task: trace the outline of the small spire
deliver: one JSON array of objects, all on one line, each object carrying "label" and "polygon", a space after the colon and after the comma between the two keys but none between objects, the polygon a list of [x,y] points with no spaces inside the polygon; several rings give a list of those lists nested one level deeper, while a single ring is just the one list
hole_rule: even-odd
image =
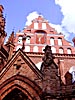
[{"label": "small spire", "polygon": [[9,38],[8,39],[7,43],[12,43],[13,45],[14,41],[14,32],[13,30]]},{"label": "small spire", "polygon": [[11,58],[14,50],[15,45],[14,44],[14,31],[12,31],[11,35],[9,37],[7,43],[6,41],[6,45],[8,50],[9,55],[8,60]]},{"label": "small spire", "polygon": [[0,30],[1,36],[6,36],[5,29],[5,18],[3,16],[3,11],[4,9],[2,5],[0,5]]}]

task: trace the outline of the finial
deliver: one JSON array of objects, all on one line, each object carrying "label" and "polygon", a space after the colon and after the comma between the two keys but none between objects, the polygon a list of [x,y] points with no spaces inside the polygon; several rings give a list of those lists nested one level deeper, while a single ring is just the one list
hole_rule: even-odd
[{"label": "finial", "polygon": [[44,50],[45,53],[43,59],[45,65],[48,65],[53,61],[54,57],[52,54],[51,48],[52,47],[47,45]]}]

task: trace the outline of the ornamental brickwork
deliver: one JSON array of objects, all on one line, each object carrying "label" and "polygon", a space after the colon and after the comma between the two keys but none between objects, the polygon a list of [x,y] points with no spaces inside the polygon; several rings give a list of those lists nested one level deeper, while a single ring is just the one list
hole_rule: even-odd
[{"label": "ornamental brickwork", "polygon": [[15,32],[17,33],[12,32],[8,39],[8,40],[4,45],[5,36],[6,38],[5,25],[5,20],[3,16],[3,9],[4,9],[2,5],[0,5],[0,100],[75,100],[75,47],[71,45],[71,43],[66,40],[65,39],[63,33],[58,33],[55,29],[51,27],[48,21],[41,16],[39,14],[38,18],[37,18],[33,20],[32,21],[31,25],[27,26],[21,31]]}]

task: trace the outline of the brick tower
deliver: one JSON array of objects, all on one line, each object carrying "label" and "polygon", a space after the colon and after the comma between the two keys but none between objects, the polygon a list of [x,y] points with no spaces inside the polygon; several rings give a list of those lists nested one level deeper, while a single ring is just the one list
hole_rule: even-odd
[{"label": "brick tower", "polygon": [[4,45],[4,41],[6,36],[5,27],[5,18],[3,16],[3,11],[4,9],[2,5],[0,5],[0,71],[1,71],[7,60],[8,54]]}]

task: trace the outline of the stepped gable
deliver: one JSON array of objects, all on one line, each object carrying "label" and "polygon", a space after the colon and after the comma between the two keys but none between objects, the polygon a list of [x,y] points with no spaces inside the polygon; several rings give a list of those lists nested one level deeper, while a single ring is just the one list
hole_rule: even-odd
[{"label": "stepped gable", "polygon": [[[25,32],[35,33],[36,30],[44,30],[47,34],[51,33],[49,34],[58,34],[56,30],[50,26],[48,21],[41,16],[39,14],[38,18],[33,19],[31,24],[25,27],[23,31],[23,32],[27,33]],[[42,24],[45,24],[46,26],[46,28],[44,29],[42,29]],[[34,27],[36,23],[38,24],[38,28],[34,28]]]},{"label": "stepped gable", "polygon": [[[75,49],[71,44],[69,41],[65,40],[64,35],[61,33],[58,34],[58,33],[55,29],[50,26],[49,22],[39,15],[38,18],[33,19],[31,25],[25,27],[23,31],[18,31],[14,37],[14,32],[12,32],[5,46],[4,42],[6,35],[4,28],[5,30],[5,19],[3,16],[3,6],[0,6],[0,99],[3,100],[7,100],[8,97],[11,100],[12,98],[16,100],[16,96],[17,94],[17,99],[23,99],[23,98],[27,100],[68,100],[70,99],[75,100]],[[73,42],[75,42],[75,38],[73,38]],[[43,51],[44,48],[44,53]],[[42,57],[43,55],[43,59]],[[41,66],[41,70],[40,68]]]},{"label": "stepped gable", "polygon": [[[43,18],[43,17],[39,15],[38,18],[33,19],[31,24],[28,26],[27,25],[21,33],[21,31],[16,33],[15,42],[15,50],[18,50],[18,48],[22,48],[23,43],[22,38],[24,35],[25,33],[26,35],[26,40],[23,42],[25,42],[25,46],[26,46],[24,49],[24,51],[29,52],[43,52],[43,48],[47,45],[51,45],[52,53],[57,53],[62,54],[60,53],[65,54],[69,54],[73,53],[74,55],[75,51],[73,47],[69,41],[65,40],[64,36],[61,32],[59,33],[53,28],[51,27],[48,21]],[[36,47],[36,51],[35,49]]]}]

